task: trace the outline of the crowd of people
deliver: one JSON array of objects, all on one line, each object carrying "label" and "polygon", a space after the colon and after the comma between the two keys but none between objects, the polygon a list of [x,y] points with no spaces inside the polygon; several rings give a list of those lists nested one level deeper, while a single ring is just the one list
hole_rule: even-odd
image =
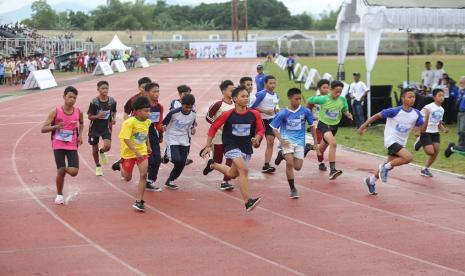
[{"label": "crowd of people", "polygon": [[4,31],[10,34],[18,37],[31,38],[37,38],[42,37],[37,31],[37,30],[26,25],[18,22],[14,24],[12,23],[0,25],[0,30]]},{"label": "crowd of people", "polygon": [[20,85],[24,84],[27,78],[31,72],[44,69],[49,69],[53,72],[55,69],[55,63],[54,59],[46,56],[33,56],[35,57],[21,58],[0,58],[0,86],[4,85],[7,86]]},{"label": "crowd of people", "polygon": [[[300,89],[292,88],[287,91],[289,106],[280,108],[280,99],[275,91],[277,83],[275,76],[264,74],[262,65],[258,65],[255,83],[258,93],[253,93],[253,77],[243,76],[236,87],[231,80],[222,81],[219,86],[222,96],[212,103],[205,118],[210,127],[207,133],[203,133],[205,144],[199,155],[207,159],[203,172],[204,176],[216,171],[224,176],[218,187],[225,192],[236,188],[230,181],[236,179],[247,211],[251,211],[260,203],[261,197],[252,197],[249,188],[248,171],[254,148],[266,147],[261,173],[271,174],[284,161],[290,199],[300,198],[295,181],[295,172],[301,170],[305,158],[311,150],[315,151],[319,162],[317,170],[328,171],[325,161],[325,152],[328,148],[329,179],[334,180],[344,172],[336,164],[338,126],[343,116],[353,120],[346,97],[341,96],[344,84],[339,81],[319,80],[317,95],[308,98],[306,107],[302,105],[303,98]],[[146,76],[138,80],[138,93],[127,100],[124,106],[124,120],[118,137],[121,145],[120,158],[111,166],[113,171],[119,171],[123,180],[130,181],[133,176],[133,170],[136,165],[140,176],[135,203],[131,206],[140,212],[145,211],[144,191],[163,191],[157,183],[161,164],[174,164],[164,184],[166,189],[179,189],[176,180],[193,161],[188,158],[193,135],[199,135],[195,99],[190,86],[181,85],[177,88],[179,97],[172,100],[167,111],[159,101],[160,85]],[[363,179],[369,194],[376,195],[376,181],[387,182],[389,173],[394,168],[411,162],[413,157],[406,145],[409,134],[413,131],[419,138],[414,147],[418,151],[422,146],[429,157],[420,174],[426,177],[434,177],[429,169],[439,152],[440,131],[449,132],[442,122],[444,110],[441,106],[447,93],[441,88],[435,88],[431,91],[435,101],[420,110],[413,108],[416,96],[414,89],[406,88],[401,93],[401,105],[381,111],[359,125],[358,131],[362,136],[369,125],[379,119],[386,119],[384,142],[387,152],[387,160],[377,167],[377,172]],[[43,133],[52,132],[52,146],[57,167],[56,185],[57,189],[56,204],[65,204],[63,190],[65,175],[76,176],[79,169],[78,146],[83,143],[84,114],[75,105],[78,94],[77,88],[69,86],[64,91],[64,104],[52,110],[41,128]],[[117,101],[109,95],[110,84],[103,80],[97,83],[97,96],[90,102],[86,118],[90,121],[88,139],[95,163],[95,172],[98,177],[104,174],[103,165],[110,163],[107,154],[111,148],[113,127],[116,123]],[[465,155],[465,97],[460,97],[460,108],[459,145],[450,144],[445,152],[447,158],[454,153]],[[351,91],[356,99],[359,92],[365,94],[367,89],[361,86]],[[307,125],[315,142],[311,145],[306,139]],[[277,153],[273,166],[271,162],[275,149]],[[359,80],[359,74],[354,74],[356,84]],[[276,149],[275,140],[279,142]]]}]

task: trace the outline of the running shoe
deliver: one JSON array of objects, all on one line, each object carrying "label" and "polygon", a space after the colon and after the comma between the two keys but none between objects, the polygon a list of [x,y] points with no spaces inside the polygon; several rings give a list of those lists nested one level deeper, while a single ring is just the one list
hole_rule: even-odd
[{"label": "running shoe", "polygon": [[445,152],[445,157],[448,158],[453,154],[453,150],[452,149],[455,145],[455,143],[450,143],[446,149]]},{"label": "running shoe", "polygon": [[99,149],[99,158],[102,165],[104,165],[108,164],[109,160],[108,161],[108,157],[106,153],[107,152],[103,152],[103,154]]},{"label": "running shoe", "polygon": [[274,163],[275,163],[276,166],[280,166],[279,165],[284,159],[283,151],[281,150],[279,150],[276,158]]},{"label": "running shoe", "polygon": [[343,173],[341,170],[331,170],[329,176],[329,180],[333,180],[335,179]]},{"label": "running shoe", "polygon": [[379,165],[379,175],[378,175],[381,180],[381,181],[386,183],[387,182],[388,174],[389,170],[385,168],[384,164],[380,164],[382,165]]},{"label": "running shoe", "polygon": [[209,159],[207,162],[207,163],[204,169],[203,170],[203,175],[207,175],[214,170],[211,167],[211,166],[214,162],[214,160],[213,159]]},{"label": "running shoe", "polygon": [[103,176],[103,171],[101,166],[96,166],[95,172],[96,176]]},{"label": "running shoe", "polygon": [[377,195],[377,193],[375,187],[375,183],[371,183],[370,181],[370,177],[365,177],[364,179],[364,183],[366,186],[369,194],[372,195]]},{"label": "running shoe", "polygon": [[147,180],[146,182],[146,186],[145,190],[150,191],[158,192],[162,192],[162,188],[155,185],[155,183],[151,180]]},{"label": "running shoe", "polygon": [[120,168],[121,160],[116,161],[113,165],[112,163],[112,170],[115,171],[120,171]]},{"label": "running shoe", "polygon": [[230,191],[234,189],[234,186],[228,182],[226,181],[222,183],[221,182],[220,189],[220,190],[225,191]]},{"label": "running shoe", "polygon": [[262,173],[271,173],[275,172],[276,169],[268,164],[267,164],[263,166],[262,169]]},{"label": "running shoe", "polygon": [[55,199],[55,204],[60,205],[64,205],[65,201],[63,195],[57,195]]},{"label": "running shoe", "polygon": [[313,147],[310,143],[306,143],[305,145],[304,152],[304,157],[306,157],[309,151],[310,151],[314,148]]},{"label": "running shoe", "polygon": [[299,197],[299,196],[298,192],[296,188],[292,189],[291,189],[289,194],[289,198],[294,199],[298,199]]},{"label": "running shoe", "polygon": [[174,190],[178,189],[178,186],[171,181],[167,180],[165,183],[165,186],[169,189]]},{"label": "running shoe", "polygon": [[420,175],[427,177],[433,177],[433,176],[429,169],[427,168],[423,169],[422,169],[420,173]]},{"label": "running shoe", "polygon": [[259,203],[261,200],[261,198],[250,198],[245,205],[247,212],[251,212]]},{"label": "running shoe", "polygon": [[138,211],[143,212],[145,212],[145,207],[144,202],[145,204],[144,200],[140,200],[142,201],[135,201],[135,203],[131,206]]},{"label": "running shoe", "polygon": [[326,167],[325,163],[321,162],[319,165],[319,167],[318,167],[320,171],[327,171],[327,167]]}]

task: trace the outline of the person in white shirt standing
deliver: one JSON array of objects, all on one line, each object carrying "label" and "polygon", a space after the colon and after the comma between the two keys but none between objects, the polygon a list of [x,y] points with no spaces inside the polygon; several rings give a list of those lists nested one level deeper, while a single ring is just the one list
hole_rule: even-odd
[{"label": "person in white shirt standing", "polygon": [[349,90],[349,94],[352,100],[353,111],[356,127],[359,128],[365,121],[364,109],[363,108],[366,96],[369,90],[369,89],[364,82],[360,81],[360,73],[357,72],[353,73],[354,82],[350,86]]},{"label": "person in white shirt standing", "polygon": [[421,83],[426,89],[430,91],[430,90],[435,83],[434,80],[434,72],[435,71],[431,70],[431,63],[432,62],[429,61],[425,62],[425,70],[422,72],[421,77]]},{"label": "person in white shirt standing", "polygon": [[414,148],[417,152],[422,146],[426,154],[429,156],[426,162],[425,166],[420,173],[422,176],[431,177],[433,176],[429,169],[437,157],[439,152],[440,142],[440,137],[439,130],[443,131],[444,133],[448,133],[448,130],[443,123],[442,120],[444,114],[444,110],[442,106],[441,106],[444,101],[444,91],[440,89],[434,89],[433,92],[434,102],[427,105],[423,108],[421,112],[425,119],[425,122],[422,127],[420,136],[417,139],[414,145]]},{"label": "person in white shirt standing", "polygon": [[434,84],[438,84],[443,77],[443,74],[446,73],[444,69],[443,70],[444,65],[442,61],[437,61],[436,66],[436,70],[434,70],[434,78],[433,80]]}]

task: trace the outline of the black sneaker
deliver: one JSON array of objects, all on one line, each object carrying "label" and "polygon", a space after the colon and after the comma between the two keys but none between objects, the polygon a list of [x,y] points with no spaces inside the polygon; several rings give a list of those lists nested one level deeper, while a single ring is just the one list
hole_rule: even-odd
[{"label": "black sneaker", "polygon": [[145,212],[145,207],[144,202],[145,204],[144,200],[140,200],[142,201],[137,201],[131,206],[138,211],[143,212]]},{"label": "black sneaker", "polygon": [[225,191],[230,191],[234,189],[234,186],[231,184],[227,182],[223,182],[222,184],[221,182],[220,189],[220,190]]},{"label": "black sneaker", "polygon": [[448,158],[453,154],[452,148],[455,146],[455,143],[450,143],[446,149],[445,152],[445,157]]},{"label": "black sneaker", "polygon": [[276,169],[268,164],[266,166],[265,164],[262,168],[262,173],[271,173],[275,172]]},{"label": "black sneaker", "polygon": [[156,186],[154,182],[150,180],[147,180],[146,182],[146,186],[145,190],[150,191],[161,192],[163,188]]},{"label": "black sneaker", "polygon": [[193,160],[191,159],[186,159],[185,167],[186,166],[187,166],[193,163]]},{"label": "black sneaker", "polygon": [[306,157],[309,151],[310,151],[314,148],[313,147],[310,143],[306,143],[308,144],[305,144],[304,153],[304,157]]},{"label": "black sneaker", "polygon": [[280,166],[279,165],[284,159],[283,151],[281,150],[279,150],[276,158],[274,163],[275,163],[276,166]]},{"label": "black sneaker", "polygon": [[121,160],[116,161],[113,165],[112,163],[112,170],[115,171],[120,171],[120,168]]},{"label": "black sneaker", "polygon": [[178,186],[170,181],[168,179],[165,183],[165,186],[169,189],[175,190],[178,189]]},{"label": "black sneaker", "polygon": [[207,162],[207,163],[203,171],[203,175],[207,175],[211,172],[214,170],[211,167],[211,166],[214,162],[214,160],[213,159],[209,159]]},{"label": "black sneaker", "polygon": [[168,154],[167,156],[166,152],[162,158],[162,163],[165,164],[169,163],[170,160],[169,159]]},{"label": "black sneaker", "polygon": [[289,198],[294,199],[298,199],[299,197],[299,195],[297,189],[293,188],[295,189],[291,189],[289,194]]},{"label": "black sneaker", "polygon": [[327,167],[326,167],[325,163],[321,162],[319,165],[319,167],[318,167],[320,171],[327,171]]},{"label": "black sneaker", "polygon": [[333,180],[335,179],[343,173],[341,170],[331,170],[329,176],[329,180]]},{"label": "black sneaker", "polygon": [[251,212],[259,203],[261,199],[262,198],[254,198],[256,199],[250,198],[245,205],[247,212]]},{"label": "black sneaker", "polygon": [[430,172],[428,168],[424,168],[426,169],[422,169],[420,173],[422,176],[429,177],[433,177],[432,173]]},{"label": "black sneaker", "polygon": [[414,144],[414,149],[415,151],[419,151],[422,146],[420,142],[420,137],[417,137],[417,138]]}]

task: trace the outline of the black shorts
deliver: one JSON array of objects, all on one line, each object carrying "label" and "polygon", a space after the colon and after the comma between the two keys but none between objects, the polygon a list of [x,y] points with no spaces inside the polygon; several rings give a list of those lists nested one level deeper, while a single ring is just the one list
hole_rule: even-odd
[{"label": "black shorts", "polygon": [[111,140],[111,132],[107,131],[109,132],[107,132],[103,134],[102,135],[89,133],[88,142],[91,145],[98,145],[99,143],[99,139],[101,136],[103,140]]},{"label": "black shorts", "polygon": [[440,143],[440,134],[438,133],[422,133],[420,137],[420,143],[422,146],[426,146],[431,145],[434,143]]},{"label": "black shorts", "polygon": [[396,156],[396,157],[398,156],[397,153],[404,148],[403,146],[398,143],[393,143],[392,145],[388,147],[388,155],[391,156]]},{"label": "black shorts", "polygon": [[54,155],[57,168],[57,169],[64,168],[66,167],[65,158],[66,158],[68,162],[68,166],[67,167],[79,168],[79,159],[77,150],[73,150],[55,149],[54,151]]},{"label": "black shorts", "polygon": [[274,136],[273,129],[270,125],[273,119],[263,119],[263,121],[265,128],[265,135],[268,136]]},{"label": "black shorts", "polygon": [[338,130],[338,125],[328,125],[322,122],[323,121],[318,121],[317,129],[318,129],[320,133],[324,136],[325,133],[329,131],[331,131],[333,135],[334,136],[335,136]]}]

